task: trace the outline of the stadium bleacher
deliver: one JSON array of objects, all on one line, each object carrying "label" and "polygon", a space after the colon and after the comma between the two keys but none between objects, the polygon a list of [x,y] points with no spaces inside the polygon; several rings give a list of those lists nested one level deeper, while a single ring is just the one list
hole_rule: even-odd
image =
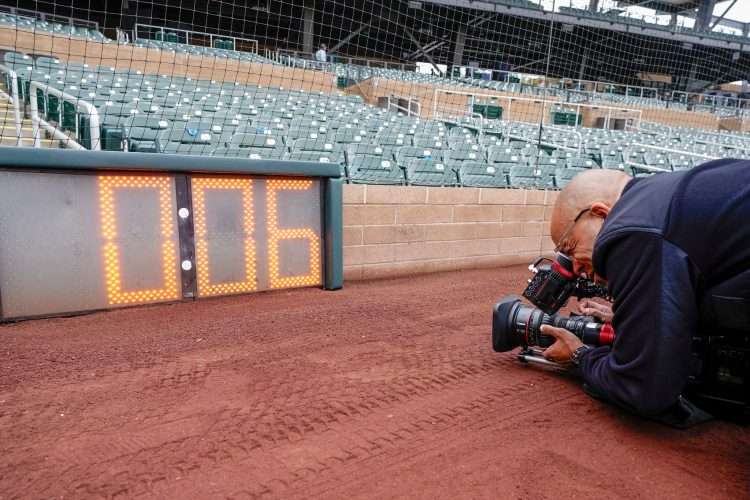
[{"label": "stadium bleacher", "polygon": [[104,43],[112,43],[113,41],[103,35],[100,31],[90,28],[82,26],[76,26],[72,24],[65,24],[20,16],[10,13],[0,12],[0,29],[2,27],[20,30],[28,30],[36,32],[44,32],[74,38],[79,38]]},{"label": "stadium bleacher", "polygon": [[[651,97],[530,85],[517,82],[444,77],[402,70],[331,62],[315,62],[290,56],[268,57],[222,45],[212,47],[178,43],[176,35],[159,39],[136,39],[130,46],[152,50],[265,65],[298,67],[333,75],[342,91],[333,93],[190,78],[185,76],[149,74],[141,71],[63,61],[57,58],[6,51],[3,60],[5,66],[15,71],[24,114],[34,98],[42,119],[85,147],[92,147],[87,117],[76,102],[90,103],[98,112],[102,150],[313,161],[338,164],[347,182],[415,185],[562,188],[578,170],[593,168],[615,168],[637,176],[688,168],[713,158],[748,156],[750,135],[740,132],[725,133],[639,122],[639,129],[615,130],[584,127],[562,104],[616,104],[646,108],[688,109],[687,105]],[[537,98],[555,97],[560,103],[551,107],[550,125],[502,119],[502,108],[496,118],[457,115],[425,118],[423,113],[396,112],[371,105],[350,89],[373,78],[429,87],[488,91]],[[0,27],[81,39],[94,43],[117,43],[95,29],[0,13]],[[6,145],[34,146],[29,117],[25,116],[21,128],[13,128],[12,102],[1,102],[4,119],[1,142]],[[732,117],[742,116],[745,110],[695,104],[690,111]],[[559,12],[634,22],[633,18],[562,7]],[[72,100],[39,90],[31,96],[30,85],[32,81],[67,94]],[[39,139],[37,145],[56,148],[69,145],[59,137]],[[537,4],[523,0],[503,0],[507,6],[540,9]],[[8,95],[12,83],[6,73],[3,88]]]},{"label": "stadium bleacher", "polygon": [[[336,163],[350,182],[421,185],[560,188],[582,168],[617,168],[636,175],[685,168],[709,159],[728,156],[746,157],[750,144],[750,136],[723,134],[645,124],[639,132],[575,127],[543,127],[541,133],[537,124],[490,120],[480,129],[454,121],[425,120],[365,104],[361,97],[341,93],[337,95],[212,81],[202,81],[173,75],[163,76],[64,62],[47,57],[34,58],[8,51],[4,62],[16,70],[27,104],[30,100],[29,81],[43,82],[74,97],[91,102],[97,108],[101,122],[102,149],[192,155],[221,155],[259,159],[286,159]],[[75,110],[51,96],[37,97],[43,118],[72,133],[82,123]]]}]

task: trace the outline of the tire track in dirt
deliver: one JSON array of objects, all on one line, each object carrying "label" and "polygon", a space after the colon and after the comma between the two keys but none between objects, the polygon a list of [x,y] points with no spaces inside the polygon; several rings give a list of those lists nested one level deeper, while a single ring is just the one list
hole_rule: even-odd
[{"label": "tire track in dirt", "polygon": [[[673,434],[620,414],[585,397],[571,380],[518,365],[513,356],[489,352],[489,312],[494,298],[519,287],[526,270],[456,273],[356,284],[338,293],[304,290],[115,312],[71,319],[32,322],[0,328],[8,358],[0,367],[0,498],[65,496],[93,498],[328,498],[397,497],[556,498],[594,498],[602,493],[603,481],[588,481],[586,488],[577,486],[605,461],[624,476],[610,481],[612,496],[680,498],[739,497],[750,469],[750,438],[732,426],[714,426],[702,431]],[[561,484],[557,492],[527,483],[528,469],[541,470]],[[493,491],[493,474],[503,474],[502,489]],[[713,478],[700,475],[702,470],[713,470]],[[559,421],[571,424],[560,430]]]}]

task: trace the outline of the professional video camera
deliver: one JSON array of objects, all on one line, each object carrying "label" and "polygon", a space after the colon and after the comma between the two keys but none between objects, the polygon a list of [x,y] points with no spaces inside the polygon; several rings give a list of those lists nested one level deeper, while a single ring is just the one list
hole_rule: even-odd
[{"label": "professional video camera", "polygon": [[[558,253],[555,260],[540,258],[528,268],[534,273],[522,295],[537,307],[523,304],[519,296],[507,296],[496,304],[493,311],[492,344],[495,352],[506,352],[520,346],[519,361],[565,370],[565,366],[549,361],[542,356],[543,349],[553,344],[554,338],[540,332],[542,324],[567,329],[580,338],[583,343],[594,346],[614,344],[616,333],[610,324],[588,316],[564,316],[556,313],[571,297],[584,298],[601,298],[611,301],[606,288],[590,280],[575,276],[571,259],[566,255]],[[738,299],[723,292],[738,288],[729,282],[727,287],[719,286],[713,293],[707,293],[700,307],[701,319],[700,334],[693,338],[692,362],[695,369],[685,393],[693,401],[707,409],[750,417],[750,322],[741,319],[750,317],[746,299]]]},{"label": "professional video camera", "polygon": [[540,328],[545,324],[567,329],[579,337],[587,345],[608,345],[614,341],[614,331],[610,324],[602,323],[592,317],[580,316],[565,317],[555,313],[565,305],[571,296],[578,298],[608,297],[607,288],[574,274],[572,260],[564,254],[558,253],[555,260],[540,258],[528,267],[534,273],[522,295],[533,303],[538,309],[523,304],[518,296],[508,296],[494,306],[492,339],[494,351],[505,352],[522,345],[519,361],[561,368],[558,364],[548,361],[542,356],[540,348],[547,348],[554,342],[554,338],[541,333]]}]

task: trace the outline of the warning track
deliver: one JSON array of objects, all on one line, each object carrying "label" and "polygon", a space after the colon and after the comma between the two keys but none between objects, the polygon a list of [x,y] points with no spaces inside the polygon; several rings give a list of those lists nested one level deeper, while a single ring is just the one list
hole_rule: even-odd
[{"label": "warning track", "polygon": [[511,355],[499,355],[491,351],[489,336],[492,304],[503,295],[520,291],[527,274],[523,268],[462,272],[353,284],[340,291],[298,290],[109,312],[74,318],[36,321],[0,327],[0,498],[340,498],[479,498],[590,499],[613,498],[749,498],[750,436],[747,429],[719,421],[688,431],[676,431],[623,414],[585,396],[574,380],[518,365]]}]

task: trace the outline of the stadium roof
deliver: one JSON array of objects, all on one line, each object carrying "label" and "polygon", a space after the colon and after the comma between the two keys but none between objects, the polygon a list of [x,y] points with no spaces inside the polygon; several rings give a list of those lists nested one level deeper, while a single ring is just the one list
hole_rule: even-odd
[{"label": "stadium roof", "polygon": [[697,9],[702,2],[701,0],[622,0],[618,3],[624,6],[635,6],[653,9],[657,11],[672,13],[678,13],[688,10]]}]

